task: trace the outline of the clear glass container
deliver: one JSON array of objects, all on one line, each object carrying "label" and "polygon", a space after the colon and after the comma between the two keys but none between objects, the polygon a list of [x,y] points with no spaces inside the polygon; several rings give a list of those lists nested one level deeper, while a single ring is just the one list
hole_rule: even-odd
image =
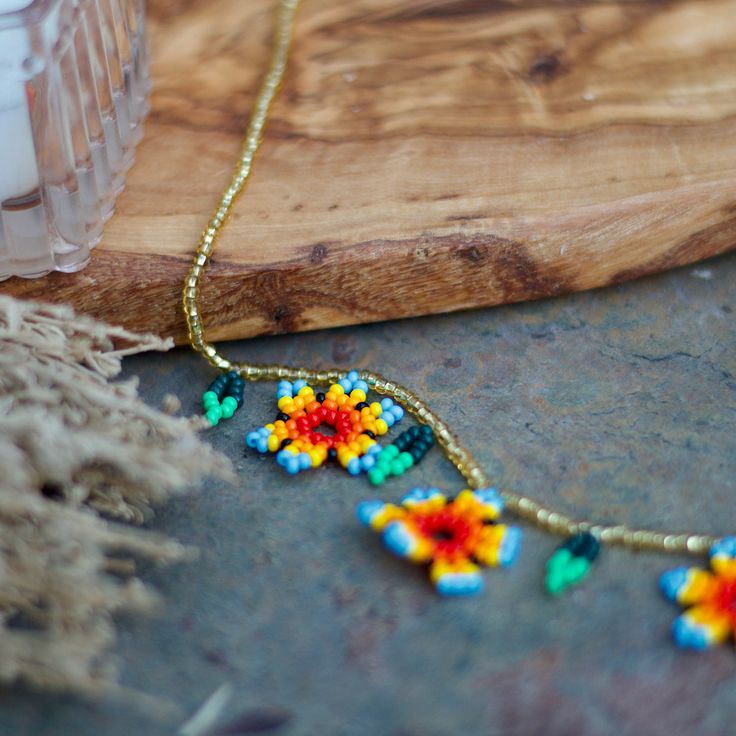
[{"label": "clear glass container", "polygon": [[100,241],[103,225],[112,213],[115,198],[122,189],[126,172],[132,163],[135,144],[140,140],[150,86],[144,27],[144,0],[0,0],[0,279],[16,276],[37,277],[54,270],[69,272],[81,270],[90,260],[90,250]]}]

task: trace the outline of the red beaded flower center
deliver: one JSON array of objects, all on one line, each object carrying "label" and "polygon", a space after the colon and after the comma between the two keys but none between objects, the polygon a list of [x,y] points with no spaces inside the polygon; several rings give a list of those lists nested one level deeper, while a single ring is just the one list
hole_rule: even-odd
[{"label": "red beaded flower center", "polygon": [[[353,441],[364,431],[361,421],[361,414],[358,410],[346,411],[336,411],[321,405],[317,407],[313,407],[311,412],[295,420],[296,428],[302,436],[306,438],[314,445],[324,444],[329,449],[341,443],[347,444]],[[326,435],[318,431],[322,425],[330,427],[334,430],[334,434]]]},{"label": "red beaded flower center", "polygon": [[731,618],[732,624],[736,629],[736,580],[730,580],[718,579],[718,584],[712,600],[714,605],[720,610],[727,614]]},{"label": "red beaded flower center", "polygon": [[435,556],[442,557],[450,557],[465,556],[472,553],[477,535],[479,524],[472,522],[457,515],[450,510],[446,508],[439,511],[427,514],[418,514],[412,519],[419,533],[435,542]]}]

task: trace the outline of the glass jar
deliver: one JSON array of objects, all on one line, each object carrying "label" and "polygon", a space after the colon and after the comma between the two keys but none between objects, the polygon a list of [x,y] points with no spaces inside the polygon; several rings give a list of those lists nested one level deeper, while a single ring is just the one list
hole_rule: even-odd
[{"label": "glass jar", "polygon": [[13,275],[36,278],[53,270],[74,272],[88,264],[91,250],[101,239],[103,223],[112,215],[115,198],[122,190],[125,174],[132,163],[135,145],[141,137],[150,86],[144,31],[144,0],[0,0],[0,280]]}]

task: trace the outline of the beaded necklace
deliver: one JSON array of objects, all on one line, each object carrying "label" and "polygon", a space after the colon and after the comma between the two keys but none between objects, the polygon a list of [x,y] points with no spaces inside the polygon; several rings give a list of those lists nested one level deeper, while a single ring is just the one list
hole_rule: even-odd
[{"label": "beaded necklace", "polygon": [[[522,532],[500,521],[503,511],[548,533],[566,538],[547,563],[545,586],[553,596],[584,579],[602,546],[618,546],[636,550],[709,556],[710,569],[679,567],[664,574],[659,582],[663,595],[687,609],[673,624],[673,638],[680,647],[702,649],[736,637],[736,538],[635,529],[622,525],[609,526],[569,517],[516,492],[494,489],[484,471],[443,422],[419,397],[400,385],[371,371],[316,370],[302,367],[233,363],[206,341],[199,303],[200,284],[220,233],[248,181],[270,111],[285,72],[299,0],[279,0],[270,65],[255,102],[241,152],[229,184],[201,236],[191,268],[184,282],[183,303],[191,346],[222,373],[202,396],[205,413],[212,426],[231,417],[242,404],[245,381],[277,381],[275,420],[247,434],[246,445],[257,452],[273,454],[284,472],[294,475],[332,462],[354,476],[366,474],[372,486],[381,486],[389,477],[402,475],[423,458],[435,441],[469,486],[453,497],[435,488],[414,488],[395,504],[375,500],[365,501],[357,507],[358,520],[380,533],[386,546],[394,553],[428,567],[430,578],[440,595],[474,595],[484,588],[480,566],[508,566],[517,558]],[[420,423],[397,436],[391,444],[378,444],[403,417],[407,409]],[[333,434],[320,433],[321,426],[331,427]],[[382,399],[369,399],[370,394],[383,395]]]}]

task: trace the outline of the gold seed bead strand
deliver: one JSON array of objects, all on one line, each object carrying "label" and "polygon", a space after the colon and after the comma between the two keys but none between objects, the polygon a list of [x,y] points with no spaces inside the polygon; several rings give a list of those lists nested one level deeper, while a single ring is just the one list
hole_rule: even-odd
[{"label": "gold seed bead strand", "polygon": [[[582,532],[592,532],[604,545],[625,547],[632,550],[703,555],[718,541],[718,537],[707,535],[675,534],[645,530],[631,529],[624,525],[606,526],[583,520],[578,520],[548,508],[525,496],[502,489],[507,510],[517,517],[550,534],[566,537]],[[414,393],[376,373],[363,371],[359,376],[377,393],[391,397],[433,430],[436,439],[448,460],[455,466],[471,488],[483,488],[493,484],[472,456],[460,443],[443,420],[437,415]],[[248,364],[235,364],[234,368],[245,378],[252,380],[303,380],[323,384],[344,378],[348,372],[337,370],[317,371],[305,368],[291,368],[279,365],[267,366]]]},{"label": "gold seed bead strand", "polygon": [[[199,303],[200,284],[220,233],[250,177],[254,158],[260,147],[271,106],[283,79],[292,37],[295,15],[301,0],[281,0],[278,11],[271,62],[255,103],[240,157],[230,182],[200,239],[193,262],[184,284],[183,304],[191,346],[221,371],[237,370],[243,378],[251,381],[304,380],[316,384],[334,383],[347,374],[345,370],[318,370],[300,367],[235,363],[224,357],[205,338]],[[672,534],[647,530],[634,530],[622,525],[606,526],[573,518],[545,507],[532,499],[510,491],[502,490],[508,512],[550,534],[570,536],[583,531],[592,533],[605,545],[625,547],[629,549],[673,553],[705,554],[720,538],[714,536],[691,534]],[[362,372],[361,377],[375,392],[391,397],[433,430],[437,441],[447,458],[465,479],[471,489],[491,486],[490,480],[469,451],[462,447],[447,425],[417,396],[407,389],[373,372]]]},{"label": "gold seed bead strand", "polygon": [[[608,527],[574,519],[558,512],[546,508],[537,502],[522,495],[502,489],[508,511],[548,533],[563,536],[570,536],[585,531],[595,534],[603,544],[639,550],[704,554],[718,541],[717,537],[707,535],[667,534],[646,530],[634,530],[622,525]],[[400,385],[388,381],[375,373],[363,372],[360,377],[372,388],[378,392],[391,396],[432,429],[447,458],[466,480],[472,489],[490,486],[490,481],[468,450],[463,448],[443,420],[431,411],[421,399]]]},{"label": "gold seed bead strand", "polygon": [[220,354],[205,338],[199,303],[200,283],[213,251],[216,242],[239,196],[244,189],[250,177],[254,158],[260,147],[271,106],[283,80],[293,33],[293,25],[300,0],[281,0],[276,21],[271,59],[268,71],[256,99],[240,156],[229,185],[223,194],[219,204],[200,238],[195,257],[185,282],[183,294],[183,304],[188,330],[190,344],[214,366],[223,371],[232,370],[232,363]]}]

